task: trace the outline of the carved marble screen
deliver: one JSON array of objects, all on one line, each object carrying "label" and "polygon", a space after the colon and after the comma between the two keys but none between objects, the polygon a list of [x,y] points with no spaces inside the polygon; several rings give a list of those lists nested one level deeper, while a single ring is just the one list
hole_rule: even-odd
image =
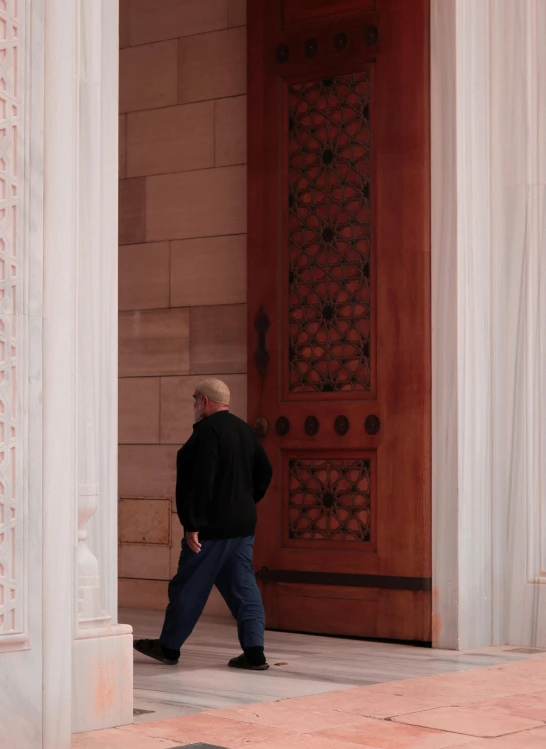
[{"label": "carved marble screen", "polygon": [[24,639],[25,621],[25,584],[26,566],[25,562],[26,524],[28,511],[22,473],[23,414],[25,366],[24,343],[25,328],[22,307],[25,302],[24,276],[25,272],[25,252],[21,210],[21,204],[24,197],[24,184],[21,178],[24,166],[22,100],[21,92],[24,82],[24,58],[22,40],[25,3],[17,0],[0,0],[0,648],[9,647]]}]

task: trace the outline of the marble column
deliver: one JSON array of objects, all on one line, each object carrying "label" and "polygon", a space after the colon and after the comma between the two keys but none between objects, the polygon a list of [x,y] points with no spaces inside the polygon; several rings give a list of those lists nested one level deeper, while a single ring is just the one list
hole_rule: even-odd
[{"label": "marble column", "polygon": [[546,44],[546,0],[491,0],[491,95],[492,205],[491,222],[494,253],[492,260],[492,365],[495,373],[492,390],[492,427],[493,441],[492,468],[494,519],[493,552],[493,642],[505,642],[546,647],[546,444]]},{"label": "marble column", "polygon": [[79,0],[78,89],[78,125],[77,160],[78,164],[76,282],[77,295],[76,394],[78,548],[76,558],[77,597],[72,672],[72,731],[79,732],[132,722],[132,628],[117,624],[117,513],[116,457],[117,424],[117,163],[118,3],[111,0]]},{"label": "marble column", "polygon": [[[71,649],[67,645],[73,638],[76,459],[74,440],[75,414],[75,283],[76,199],[77,171],[74,157],[77,139],[76,49],[77,5],[65,0],[48,0],[47,7],[41,3],[44,13],[44,56],[38,66],[44,76],[43,179],[44,262],[43,289],[43,553],[42,561],[43,659],[43,745],[44,749],[69,749],[71,722],[70,710],[72,691],[71,668]],[[31,153],[31,167],[38,168]]]},{"label": "marble column", "polygon": [[458,648],[489,644],[491,608],[490,553],[490,285],[489,92],[489,0],[431,0],[432,211],[433,451],[433,637],[435,646]]},{"label": "marble column", "polygon": [[[53,522],[53,514],[42,510],[55,460],[53,454],[48,475],[42,471],[42,457],[46,455],[42,426],[43,257],[44,235],[59,216],[51,213],[49,226],[44,226],[43,201],[44,175],[43,153],[44,135],[44,62],[43,1],[28,3],[6,0],[0,4],[0,304],[0,674],[0,746],[21,749],[42,747],[44,734],[52,735],[43,718],[45,704],[54,707],[63,696],[63,685],[53,684],[45,677],[44,658],[55,657],[72,637],[70,617],[53,633],[51,625],[54,618],[57,626],[56,606],[70,601],[70,575],[72,538],[69,534],[71,494],[61,476],[56,497],[59,516]],[[59,530],[57,552],[69,554],[63,570],[52,552],[52,535]],[[62,681],[65,658],[60,658],[55,675]],[[69,748],[69,721],[61,748]],[[50,596],[47,609],[42,609],[45,588]],[[42,642],[50,635],[50,650],[47,654]],[[58,589],[50,585],[59,569]],[[63,74],[57,83],[63,93],[65,80]],[[69,177],[61,164],[61,181]],[[62,267],[58,276],[59,281],[69,269]],[[61,137],[65,131],[63,122],[56,135]],[[66,450],[65,459],[70,466],[70,449]],[[57,340],[63,336],[63,330],[56,328]],[[45,559],[48,563],[48,574],[43,573]],[[61,428],[57,440],[65,435]],[[59,389],[67,383],[59,380]]]},{"label": "marble column", "polygon": [[0,222],[0,670],[10,678],[0,678],[0,746],[15,749],[70,749],[72,733],[132,722],[132,629],[117,623],[117,494],[116,487],[117,399],[117,160],[118,2],[114,0],[0,0]]},{"label": "marble column", "polygon": [[546,439],[546,335],[543,321],[546,310],[545,211],[546,142],[546,0],[432,0],[431,47],[432,169],[433,411],[433,642],[438,647],[469,648],[497,644],[546,645],[546,483],[542,476]]}]

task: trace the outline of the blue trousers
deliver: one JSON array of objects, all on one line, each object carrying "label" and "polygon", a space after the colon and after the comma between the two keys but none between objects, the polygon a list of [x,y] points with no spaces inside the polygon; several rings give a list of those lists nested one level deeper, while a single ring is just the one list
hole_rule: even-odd
[{"label": "blue trousers", "polygon": [[252,557],[253,553],[254,536],[237,538],[201,541],[201,551],[197,554],[191,551],[184,539],[177,572],[170,583],[168,590],[169,599],[160,640],[163,646],[171,650],[178,650],[190,635],[203,611],[213,586],[217,587],[237,622],[239,640],[242,648],[264,646],[265,615],[261,595],[256,583]]}]

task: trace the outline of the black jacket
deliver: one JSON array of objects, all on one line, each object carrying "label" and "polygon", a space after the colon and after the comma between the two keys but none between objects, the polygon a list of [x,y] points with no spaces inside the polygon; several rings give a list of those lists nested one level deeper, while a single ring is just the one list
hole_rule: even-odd
[{"label": "black jacket", "polygon": [[243,421],[227,411],[220,411],[195,424],[192,436],[177,454],[176,504],[179,518],[186,532],[198,531],[201,539],[220,539],[254,535],[257,518],[255,504],[263,498],[271,481],[272,469],[264,449],[249,426]]}]

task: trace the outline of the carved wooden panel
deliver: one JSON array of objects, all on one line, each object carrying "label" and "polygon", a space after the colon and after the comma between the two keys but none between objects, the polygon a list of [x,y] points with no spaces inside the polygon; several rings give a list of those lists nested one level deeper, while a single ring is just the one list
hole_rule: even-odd
[{"label": "carved wooden panel", "polygon": [[372,479],[371,460],[364,458],[318,458],[307,457],[288,460],[288,502],[289,538],[327,541],[354,542],[367,542],[371,541],[372,521]]},{"label": "carved wooden panel", "polygon": [[19,82],[22,78],[18,4],[17,0],[0,0],[0,636],[15,634],[22,631],[24,625],[23,606],[23,556],[24,514],[23,499],[19,491],[19,440],[21,427],[18,410],[22,372],[19,352],[21,331],[18,327],[19,304],[22,300],[22,247],[19,239],[21,186],[20,182],[21,156],[20,147],[21,131]]},{"label": "carved wooden panel", "polygon": [[332,392],[362,390],[369,391],[371,386],[370,333],[371,290],[370,286],[371,234],[370,196],[371,162],[370,109],[371,81],[370,69],[360,73],[291,84],[288,88],[288,184],[289,193],[288,248],[288,271],[289,391],[294,392]]}]

